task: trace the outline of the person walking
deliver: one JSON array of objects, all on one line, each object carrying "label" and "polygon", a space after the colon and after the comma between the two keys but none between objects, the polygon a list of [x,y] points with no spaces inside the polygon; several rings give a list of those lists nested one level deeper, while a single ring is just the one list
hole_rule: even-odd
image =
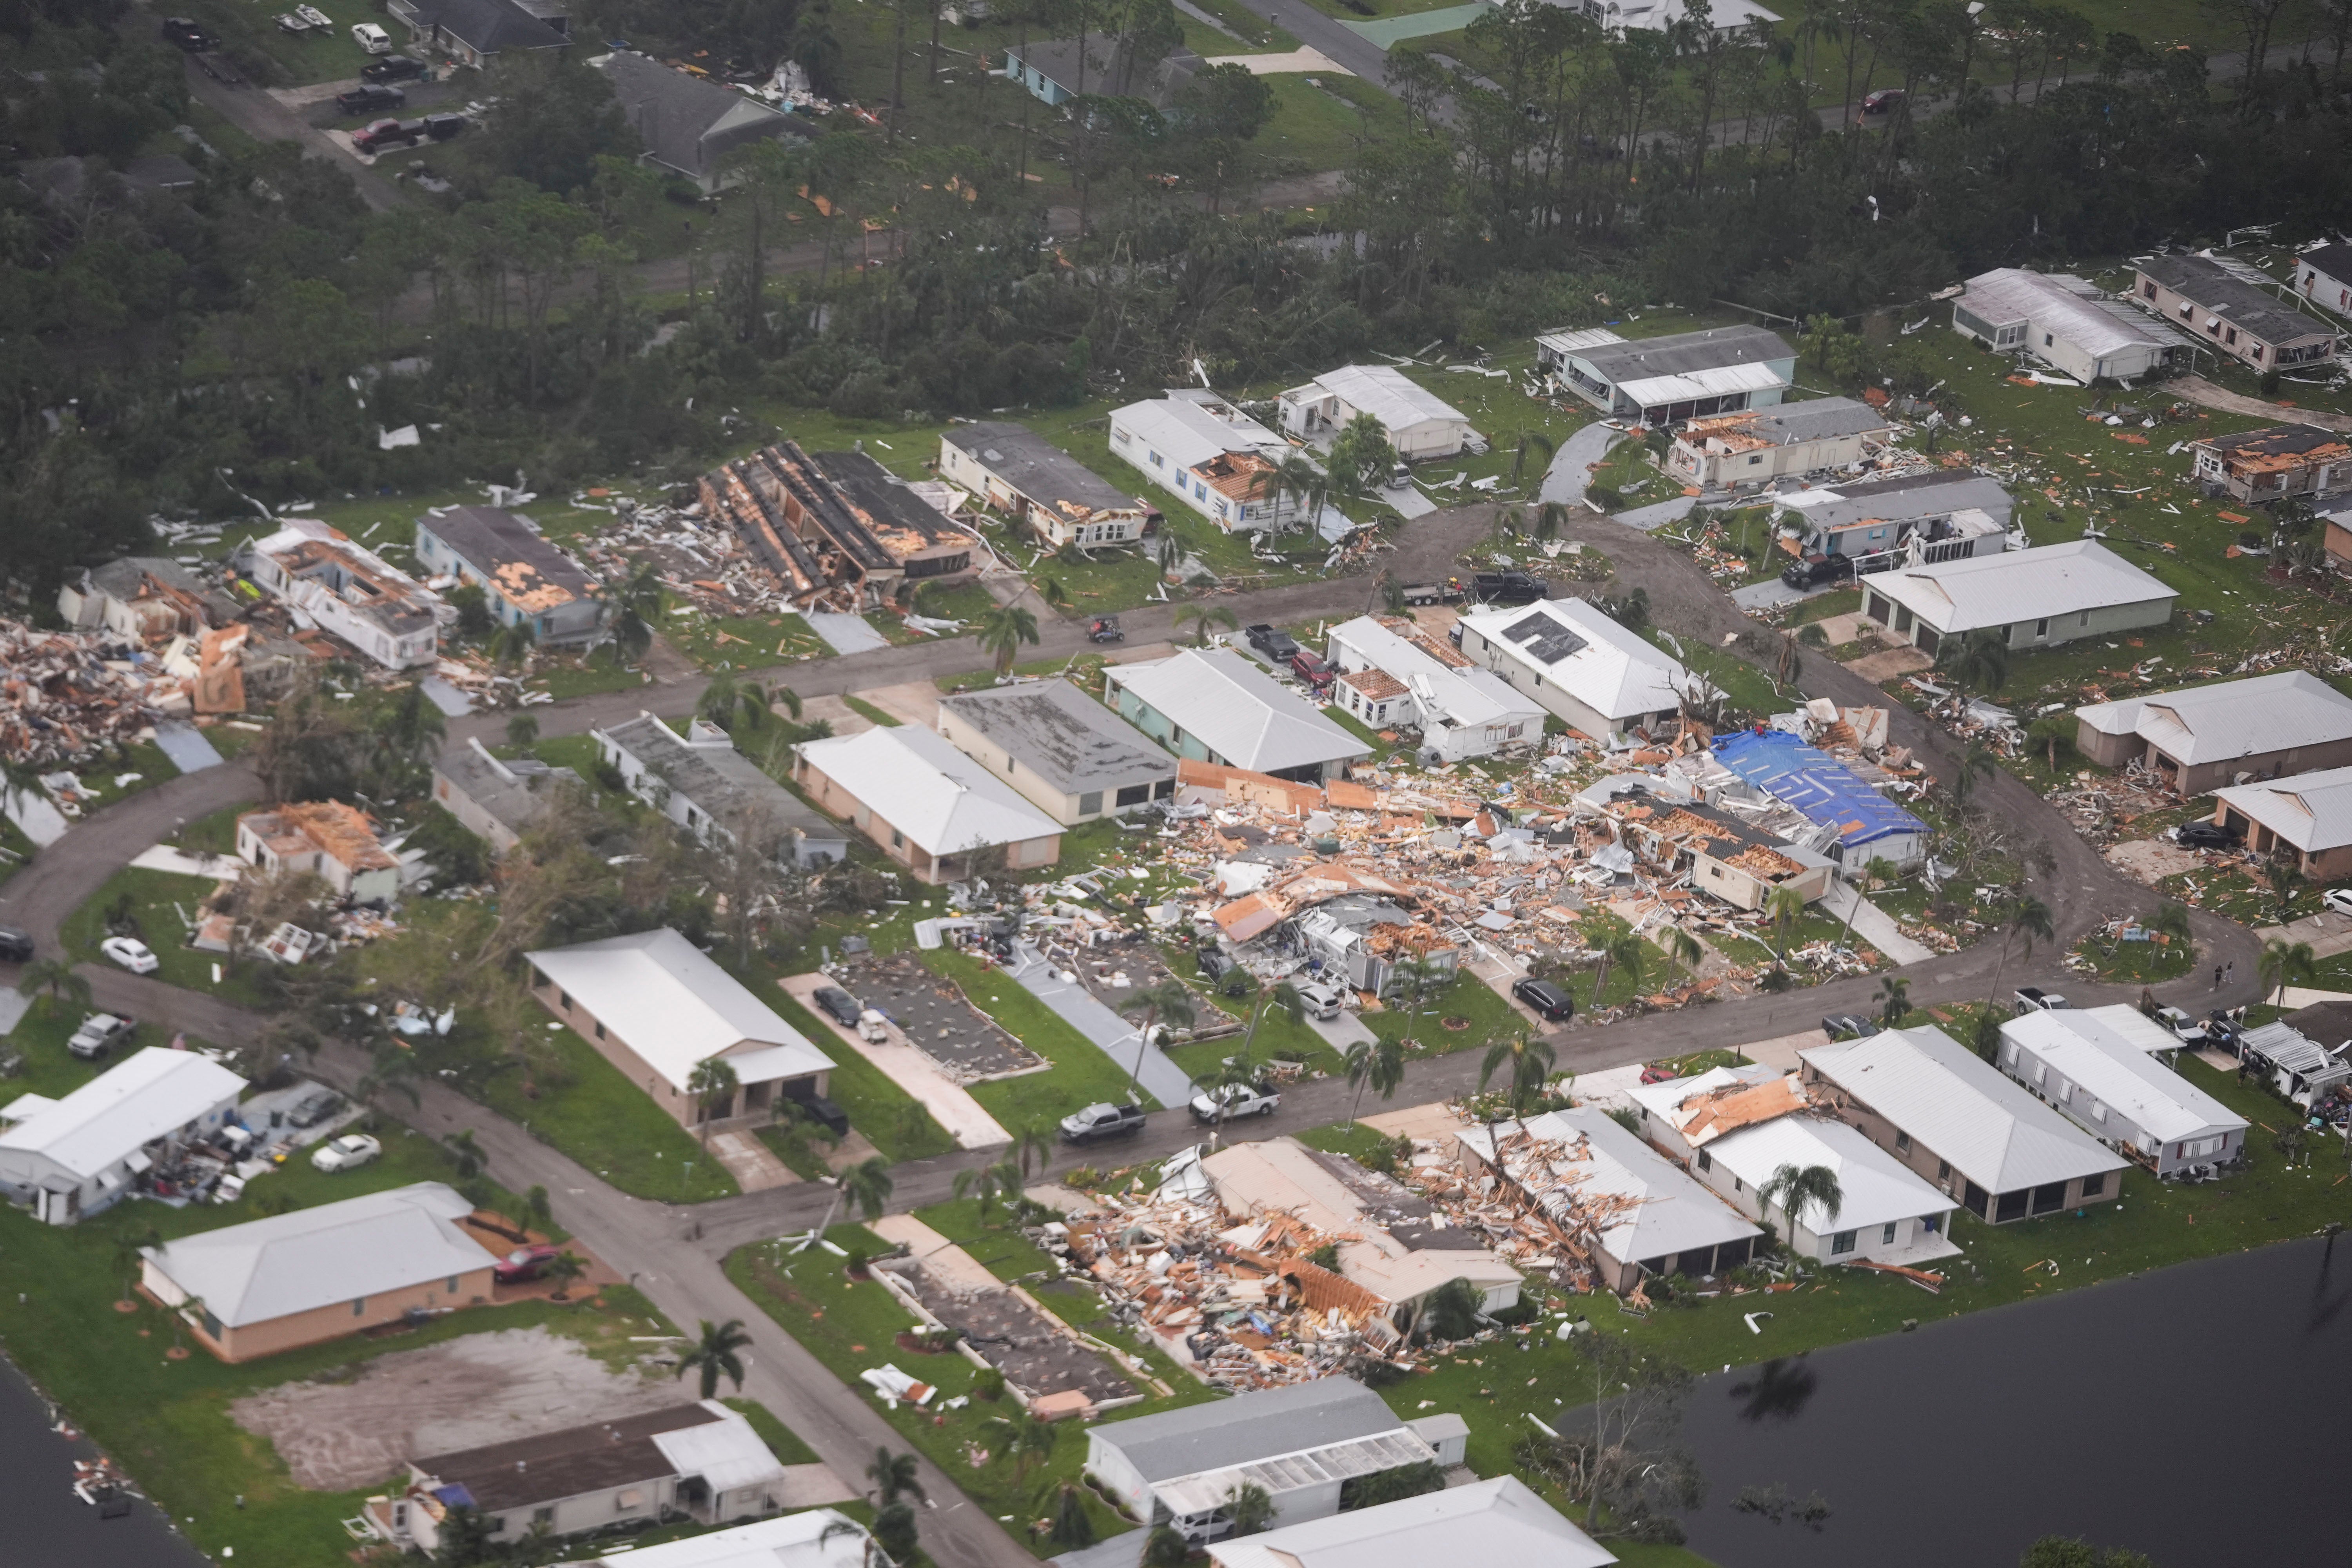
[{"label": "person walking", "polygon": [[2225,984],[2232,983],[2234,975],[2234,960],[2231,960],[2225,964],[2223,973],[2222,981]]},{"label": "person walking", "polygon": [[2218,991],[2222,982],[2223,973],[2223,966],[2215,966],[2213,973],[2212,990]]}]

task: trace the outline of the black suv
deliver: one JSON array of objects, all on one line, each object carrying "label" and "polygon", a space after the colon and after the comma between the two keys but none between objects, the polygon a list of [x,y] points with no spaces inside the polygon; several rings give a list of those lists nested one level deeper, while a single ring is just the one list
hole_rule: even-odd
[{"label": "black suv", "polygon": [[848,993],[837,987],[826,986],[814,992],[812,998],[815,1005],[845,1027],[855,1028],[864,1009],[862,1004]]},{"label": "black suv", "polygon": [[1287,667],[1294,657],[1301,650],[1295,639],[1269,624],[1261,623],[1249,626],[1244,632],[1246,641],[1277,668]]},{"label": "black suv", "polygon": [[1473,593],[1477,599],[1489,604],[1508,606],[1543,601],[1550,596],[1549,584],[1543,579],[1527,572],[1514,570],[1502,572],[1475,574],[1472,582]]},{"label": "black suv", "polygon": [[0,927],[0,962],[26,963],[33,961],[37,946],[30,933],[13,927]]},{"label": "black suv", "polygon": [[1833,1015],[1822,1019],[1822,1028],[1832,1041],[1869,1037],[1881,1032],[1879,1026],[1866,1019],[1852,1015]]},{"label": "black suv", "polygon": [[1823,584],[1842,581],[1854,574],[1854,566],[1852,558],[1842,556],[1800,558],[1783,569],[1780,578],[1785,585],[1796,589],[1808,589]]},{"label": "black suv", "polygon": [[1574,1002],[1572,996],[1563,989],[1547,982],[1531,978],[1523,978],[1510,987],[1513,997],[1526,1005],[1548,1021],[1556,1023],[1566,1022],[1574,1016]]},{"label": "black suv", "polygon": [[2184,824],[2176,829],[2173,836],[2176,843],[2185,847],[2221,850],[2238,848],[2242,836],[2238,831],[2210,820],[2199,820]]},{"label": "black suv", "polygon": [[161,35],[163,39],[188,53],[202,53],[216,47],[218,40],[193,20],[185,17],[169,17],[161,24]]},{"label": "black suv", "polygon": [[338,94],[334,101],[338,110],[344,115],[373,114],[403,107],[406,101],[405,93],[398,88],[378,84],[363,84],[359,87]]},{"label": "black suv", "polygon": [[405,56],[393,55],[373,60],[362,67],[360,74],[363,81],[373,83],[391,83],[425,76],[428,68],[424,63]]}]

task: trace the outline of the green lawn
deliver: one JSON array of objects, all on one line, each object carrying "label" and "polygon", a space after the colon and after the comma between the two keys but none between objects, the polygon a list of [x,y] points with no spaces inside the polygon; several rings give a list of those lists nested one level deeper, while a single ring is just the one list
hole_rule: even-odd
[{"label": "green lawn", "polygon": [[537,1098],[527,1097],[519,1073],[492,1074],[478,1093],[483,1102],[631,1195],[669,1202],[693,1202],[735,1194],[740,1189],[732,1175],[682,1127],[655,1103],[642,1085],[631,1081],[569,1027],[548,1029],[565,1081],[540,1084]]},{"label": "green lawn", "polygon": [[[169,984],[249,1005],[259,1000],[254,979],[257,966],[273,961],[250,953],[231,966],[230,955],[199,951],[186,945],[200,901],[216,886],[211,879],[128,867],[115,873],[89,900],[69,915],[60,927],[60,943],[75,961],[111,963],[100,953],[99,944],[108,934],[107,913],[125,905],[138,938],[149,947],[160,963],[154,977]],[[222,971],[217,984],[215,980],[215,965]]]},{"label": "green lawn", "polygon": [[666,612],[660,629],[665,641],[705,669],[766,668],[829,655],[830,648],[797,613],[731,617],[707,615],[676,595],[665,595]]},{"label": "green lawn", "polygon": [[2095,934],[2076,944],[2072,956],[2087,963],[2091,973],[2102,980],[2129,984],[2156,983],[2174,979],[2188,973],[2196,963],[2196,951],[2193,942],[2158,943],[2153,941],[2108,942]]},{"label": "green lawn", "polygon": [[139,1023],[128,1041],[113,1047],[106,1058],[92,1062],[73,1056],[65,1046],[89,1010],[45,994],[37,994],[27,1013],[0,1042],[0,1053],[18,1053],[24,1058],[22,1071],[11,1079],[0,1080],[0,1104],[24,1092],[37,1092],[54,1099],[62,1097],[139,1049],[169,1045],[170,1036],[159,1024]]},{"label": "green lawn", "polygon": [[900,727],[903,721],[879,708],[854,695],[844,697],[845,704],[856,713],[880,727]]},{"label": "green lawn", "polygon": [[[1052,1070],[971,1086],[973,1097],[1008,1131],[1049,1126],[1065,1115],[1097,1101],[1121,1102],[1130,1096],[1130,1075],[1019,984],[993,969],[983,971],[979,961],[951,948],[922,952],[921,959],[934,972],[958,984],[973,1005],[990,1015],[1031,1050],[1053,1062]],[[1146,1107],[1158,1107],[1150,1094],[1136,1089],[1133,1092]]]}]

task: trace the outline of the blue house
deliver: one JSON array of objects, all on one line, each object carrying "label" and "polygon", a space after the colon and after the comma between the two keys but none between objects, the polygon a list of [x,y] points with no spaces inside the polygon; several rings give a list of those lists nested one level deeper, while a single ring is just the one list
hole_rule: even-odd
[{"label": "blue house", "polygon": [[417,520],[415,549],[419,565],[435,576],[453,577],[482,589],[490,614],[502,626],[528,625],[541,646],[591,642],[603,629],[610,615],[594,579],[546,540],[527,521],[506,510],[466,505],[426,514]]}]

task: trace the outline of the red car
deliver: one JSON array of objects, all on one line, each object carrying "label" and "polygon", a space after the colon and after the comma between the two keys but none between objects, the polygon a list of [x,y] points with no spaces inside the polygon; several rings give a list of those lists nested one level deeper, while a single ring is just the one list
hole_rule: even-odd
[{"label": "red car", "polygon": [[516,1284],[536,1279],[550,1262],[562,1254],[562,1248],[551,1244],[542,1243],[524,1246],[512,1250],[493,1268],[496,1281],[505,1284]]},{"label": "red car", "polygon": [[425,121],[421,119],[410,120],[383,119],[352,134],[352,141],[355,150],[364,153],[375,153],[394,146],[413,146],[427,135]]},{"label": "red car", "polygon": [[1301,649],[1291,657],[1290,665],[1292,671],[1318,690],[1328,686],[1337,674],[1336,669],[1324,658],[1306,649]]}]

